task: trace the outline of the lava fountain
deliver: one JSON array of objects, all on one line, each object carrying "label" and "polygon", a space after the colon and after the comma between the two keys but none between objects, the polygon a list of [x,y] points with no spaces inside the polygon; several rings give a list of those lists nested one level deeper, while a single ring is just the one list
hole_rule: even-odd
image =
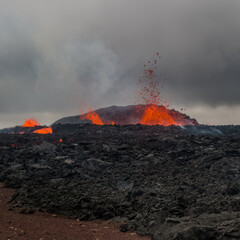
[{"label": "lava fountain", "polygon": [[161,81],[161,76],[158,75],[158,61],[160,58],[158,51],[156,58],[153,62],[149,61],[144,66],[144,71],[143,75],[139,77],[139,81],[140,89],[138,96],[139,101],[144,104],[143,110],[144,112],[140,121],[140,124],[149,125],[161,125],[165,126],[176,125],[186,125],[184,121],[185,117],[180,113],[176,111],[169,110],[169,105],[166,100],[163,100],[160,89],[163,88],[163,84]]},{"label": "lava fountain", "polygon": [[[174,125],[179,125],[179,123],[173,119],[173,117],[169,114],[169,110],[166,108],[162,106],[152,105],[152,104],[145,107],[143,116],[141,120],[140,119],[140,124],[147,125],[161,125],[165,126]],[[180,125],[182,125],[181,122]]]},{"label": "lava fountain", "polygon": [[29,119],[27,120],[26,120],[24,124],[21,126],[26,127],[33,127],[38,126],[41,124],[39,123],[34,119]]},{"label": "lava fountain", "polygon": [[[142,75],[138,78],[138,87],[136,99],[136,105],[131,105],[122,107],[114,106],[99,109],[92,111],[91,109],[86,113],[79,116],[74,116],[60,119],[54,123],[56,124],[61,123],[79,123],[83,124],[90,123],[97,125],[127,125],[132,124],[155,125],[164,125],[162,126],[178,125],[182,126],[187,125],[198,125],[197,121],[184,114],[173,109],[169,109],[169,105],[162,95],[161,92],[163,88],[163,76],[159,74],[158,67],[158,62],[160,58],[159,53],[157,53],[154,61],[148,61],[144,66]],[[82,121],[84,120],[90,120],[88,121]]]},{"label": "lava fountain", "polygon": [[[40,122],[39,124],[35,119],[31,119],[31,118],[27,120],[26,120],[24,124],[21,126],[24,128],[32,128],[40,126]],[[46,127],[38,129],[37,129],[32,132],[32,133],[45,134],[52,134],[53,132],[51,127]],[[19,132],[19,134],[22,134],[26,132],[24,132]]]},{"label": "lava fountain", "polygon": [[104,124],[99,116],[96,112],[91,110],[90,108],[89,111],[85,116],[84,115],[85,119],[91,120],[93,124],[98,125],[104,125]]}]

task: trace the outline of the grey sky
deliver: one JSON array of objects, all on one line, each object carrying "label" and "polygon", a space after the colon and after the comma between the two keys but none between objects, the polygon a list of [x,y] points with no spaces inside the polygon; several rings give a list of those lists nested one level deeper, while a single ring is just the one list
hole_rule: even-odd
[{"label": "grey sky", "polygon": [[40,122],[49,124],[59,117],[71,114],[78,114],[81,109],[102,107],[112,105],[125,105],[134,103],[138,77],[142,74],[143,66],[148,60],[152,60],[157,50],[161,56],[160,67],[165,76],[164,93],[172,106],[178,109],[185,107],[187,113],[201,122],[222,124],[231,123],[240,124],[240,0],[165,0],[93,0],[89,1],[65,0],[44,0],[40,1],[24,0],[0,0],[0,127],[10,126],[16,124],[21,124],[25,118],[34,117]]}]

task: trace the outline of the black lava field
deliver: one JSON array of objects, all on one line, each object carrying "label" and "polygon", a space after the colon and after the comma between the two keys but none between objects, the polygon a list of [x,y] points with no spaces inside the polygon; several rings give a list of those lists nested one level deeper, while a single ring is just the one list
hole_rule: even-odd
[{"label": "black lava field", "polygon": [[121,222],[121,231],[134,231],[142,235],[150,235],[154,240],[209,239],[239,239],[240,233],[240,126],[171,126],[167,127],[161,126],[130,125],[122,126],[112,125],[106,126],[71,124],[57,124],[53,127],[53,134],[42,135],[38,134],[0,134],[0,181],[5,183],[5,187],[12,187],[17,189],[16,194],[11,198],[12,208],[20,208],[22,213],[30,214],[36,211],[40,211],[61,214],[81,220],[112,219],[117,222]]}]

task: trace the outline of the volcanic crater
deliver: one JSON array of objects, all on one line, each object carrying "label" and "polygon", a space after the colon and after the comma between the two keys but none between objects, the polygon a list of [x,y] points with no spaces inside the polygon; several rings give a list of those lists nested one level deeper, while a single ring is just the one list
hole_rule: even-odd
[{"label": "volcanic crater", "polygon": [[185,114],[179,112],[174,109],[169,109],[163,105],[149,104],[145,105],[141,104],[139,105],[118,106],[114,106],[98,109],[95,111],[90,111],[85,114],[70,117],[66,117],[59,120],[53,124],[63,124],[70,123],[68,124],[80,123],[84,123],[83,119],[84,120],[90,120],[93,124],[102,125],[128,125],[132,124],[155,125],[161,125],[165,126],[176,125],[198,125],[198,123],[195,119],[191,119],[190,117]]}]

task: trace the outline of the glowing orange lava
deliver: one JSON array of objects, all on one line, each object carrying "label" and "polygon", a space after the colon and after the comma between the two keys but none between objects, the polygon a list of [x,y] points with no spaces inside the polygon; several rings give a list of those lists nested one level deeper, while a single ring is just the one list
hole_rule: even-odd
[{"label": "glowing orange lava", "polygon": [[98,125],[104,125],[104,124],[99,116],[96,112],[92,111],[90,110],[92,109],[89,109],[89,113],[86,114],[83,118],[83,119],[87,119],[92,121],[93,124]]},{"label": "glowing orange lava", "polygon": [[160,125],[167,126],[174,125],[178,125],[171,115],[169,114],[169,110],[163,106],[151,105],[146,105],[144,110],[144,114],[140,122],[141,124],[148,125]]},{"label": "glowing orange lava", "polygon": [[34,119],[28,119],[28,121],[27,119],[23,125],[23,127],[33,127],[41,125]]},{"label": "glowing orange lava", "polygon": [[44,134],[52,134],[53,132],[51,127],[47,127],[49,128],[45,128],[39,129],[34,131],[33,133]]},{"label": "glowing orange lava", "polygon": [[[163,88],[162,84],[163,84],[162,78],[159,74],[158,67],[158,61],[160,58],[158,51],[155,61],[148,61],[148,63],[144,65],[144,72],[139,79],[140,89],[138,97],[138,100],[146,106],[142,106],[137,110],[143,111],[143,115],[140,121],[141,124],[148,125],[162,125],[166,126],[175,125],[183,125],[183,122],[181,121],[181,117],[170,114],[169,105],[166,100],[164,100],[160,93],[161,88]],[[177,115],[179,114],[174,114]]]}]

